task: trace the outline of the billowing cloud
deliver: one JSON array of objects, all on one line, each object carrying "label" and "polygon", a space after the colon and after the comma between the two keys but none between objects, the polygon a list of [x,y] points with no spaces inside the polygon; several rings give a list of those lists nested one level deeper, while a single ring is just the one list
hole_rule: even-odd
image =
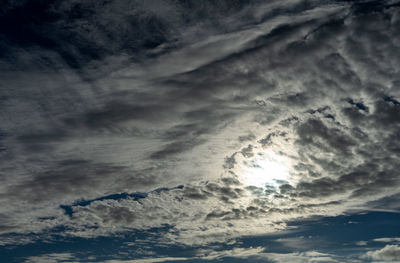
[{"label": "billowing cloud", "polygon": [[400,261],[400,247],[396,245],[387,245],[383,248],[375,251],[371,251],[367,252],[367,256],[375,260],[381,260],[385,262],[391,262]]}]

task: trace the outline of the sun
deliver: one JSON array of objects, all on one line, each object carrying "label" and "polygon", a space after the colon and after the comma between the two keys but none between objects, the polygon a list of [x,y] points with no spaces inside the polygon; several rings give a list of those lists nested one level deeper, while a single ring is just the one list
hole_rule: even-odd
[{"label": "sun", "polygon": [[263,187],[267,185],[276,185],[283,181],[287,181],[289,179],[290,167],[290,160],[284,156],[280,155],[271,150],[256,153],[251,159],[244,160],[241,166],[240,173],[241,181],[246,185],[252,186]]}]

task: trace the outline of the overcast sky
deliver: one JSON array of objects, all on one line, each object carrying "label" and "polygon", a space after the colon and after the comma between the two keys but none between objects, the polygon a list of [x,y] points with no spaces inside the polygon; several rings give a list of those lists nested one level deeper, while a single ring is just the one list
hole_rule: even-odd
[{"label": "overcast sky", "polygon": [[285,0],[5,0],[0,9],[0,260],[7,263],[146,263],[157,262],[210,263],[214,262],[329,263],[400,262],[400,1]]}]

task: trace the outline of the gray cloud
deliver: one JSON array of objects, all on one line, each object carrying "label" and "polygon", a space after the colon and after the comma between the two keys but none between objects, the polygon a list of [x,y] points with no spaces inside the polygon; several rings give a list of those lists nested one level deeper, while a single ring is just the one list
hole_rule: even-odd
[{"label": "gray cloud", "polygon": [[[189,244],[222,241],[243,235],[260,234],[284,229],[287,221],[317,215],[337,215],[355,207],[377,207],[373,203],[398,193],[400,183],[398,173],[400,94],[398,90],[399,42],[399,8],[390,1],[378,5],[370,12],[363,3],[335,1],[274,1],[270,3],[239,1],[117,1],[87,1],[42,2],[42,7],[23,2],[10,2],[0,16],[0,23],[16,22],[13,29],[2,29],[1,75],[5,88],[1,90],[2,124],[0,135],[0,154],[7,162],[1,164],[4,183],[0,188],[1,210],[0,222],[4,233],[32,231],[27,222],[38,220],[40,214],[55,217],[52,222],[35,226],[37,232],[59,225],[70,226],[67,235],[93,237],[136,229],[147,229],[167,225],[173,228],[164,239],[170,242]],[[286,178],[277,177],[279,171],[267,170],[274,155],[284,158],[288,170]],[[149,195],[140,200],[125,197],[120,200],[100,199],[110,193],[130,193],[145,192]],[[301,253],[292,256],[301,262],[336,262],[325,255],[311,260]],[[267,180],[256,185],[248,183],[257,173]],[[74,215],[67,217],[59,205],[70,205]],[[24,10],[36,10],[27,19],[16,16]],[[88,199],[95,200],[85,207],[75,202]],[[150,191],[161,187],[174,190],[160,192]],[[283,262],[277,254],[272,260]],[[12,32],[24,32],[24,38]],[[185,187],[173,189],[177,184]]]},{"label": "gray cloud", "polygon": [[69,160],[58,164],[58,167],[54,170],[50,170],[35,176],[30,180],[25,181],[20,184],[10,187],[8,192],[1,196],[4,198],[6,196],[10,198],[24,199],[26,202],[35,203],[57,199],[62,199],[69,195],[77,196],[85,196],[90,187],[97,187],[102,184],[108,184],[116,174],[120,174],[123,173],[124,167],[112,166],[101,164],[92,164],[91,162],[84,160]]}]

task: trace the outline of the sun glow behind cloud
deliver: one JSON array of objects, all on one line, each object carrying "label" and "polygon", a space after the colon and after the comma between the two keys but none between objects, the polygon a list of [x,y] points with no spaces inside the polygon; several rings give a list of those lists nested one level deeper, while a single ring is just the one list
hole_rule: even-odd
[{"label": "sun glow behind cloud", "polygon": [[242,162],[239,173],[241,181],[246,185],[252,186],[263,187],[267,185],[276,185],[283,181],[289,180],[290,171],[291,163],[290,159],[278,154],[272,150],[264,150],[266,151],[261,151],[254,155],[252,159]]}]

